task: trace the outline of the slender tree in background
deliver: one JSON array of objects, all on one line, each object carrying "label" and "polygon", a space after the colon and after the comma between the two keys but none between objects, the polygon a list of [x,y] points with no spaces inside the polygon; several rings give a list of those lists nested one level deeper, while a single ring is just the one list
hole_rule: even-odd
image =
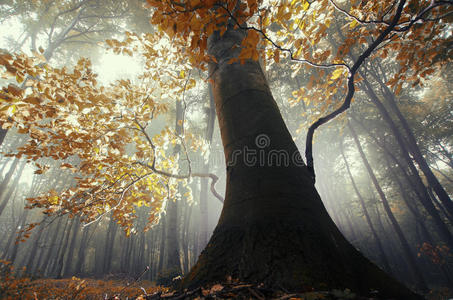
[{"label": "slender tree in background", "polygon": [[389,273],[391,270],[390,265],[388,261],[380,239],[372,222],[362,195],[359,190],[354,179],[352,174],[346,157],[344,153],[343,147],[343,143],[341,140],[340,145],[341,155],[342,155],[346,168],[354,189],[358,198],[365,217],[368,225],[369,226],[378,248],[380,253],[380,257],[385,270]]},{"label": "slender tree in background", "polygon": [[363,162],[371,179],[376,190],[380,197],[385,211],[402,245],[405,254],[405,258],[408,260],[408,264],[411,269],[411,272],[415,278],[418,286],[426,291],[427,289],[426,284],[421,271],[417,265],[415,260],[415,256],[412,252],[406,238],[391,209],[390,208],[389,203],[386,196],[378,182],[378,181],[366,157],[354,128],[348,122],[348,127],[354,140],[356,144]]}]

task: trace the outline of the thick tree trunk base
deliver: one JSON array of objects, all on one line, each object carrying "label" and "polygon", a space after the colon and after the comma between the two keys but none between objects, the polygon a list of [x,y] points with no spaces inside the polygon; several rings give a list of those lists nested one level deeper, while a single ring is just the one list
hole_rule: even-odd
[{"label": "thick tree trunk base", "polygon": [[363,296],[371,295],[373,291],[378,291],[381,297],[396,299],[422,299],[396,281],[391,278],[364,257],[342,237],[336,229],[330,234],[323,233],[326,228],[306,227],[307,220],[303,221],[301,215],[301,222],[290,222],[265,219],[245,227],[223,225],[217,227],[209,243],[200,256],[197,263],[183,281],[183,287],[201,286],[210,283],[226,281],[227,276],[249,283],[261,283],[270,288],[301,292],[316,290],[349,289]]}]

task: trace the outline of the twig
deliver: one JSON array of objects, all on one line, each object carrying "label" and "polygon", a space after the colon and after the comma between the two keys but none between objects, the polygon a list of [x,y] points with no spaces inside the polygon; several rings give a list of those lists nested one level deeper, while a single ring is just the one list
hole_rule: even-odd
[{"label": "twig", "polygon": [[260,300],[264,300],[266,299],[262,296],[258,294],[258,292],[253,289],[249,287],[248,289],[250,293],[258,299]]},{"label": "twig", "polygon": [[124,292],[126,288],[130,287],[136,283],[150,268],[149,266],[146,266],[144,270],[131,284],[127,284],[118,294],[114,295],[113,296],[109,298],[109,300],[112,299],[112,300],[116,298],[114,297],[120,297],[123,292]]}]

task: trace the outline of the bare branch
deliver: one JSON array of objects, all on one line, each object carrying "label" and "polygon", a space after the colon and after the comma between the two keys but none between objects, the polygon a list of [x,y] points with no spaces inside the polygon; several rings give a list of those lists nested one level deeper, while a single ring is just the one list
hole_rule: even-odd
[{"label": "bare branch", "polygon": [[[348,17],[353,19],[357,22],[361,24],[382,24],[389,25],[389,23],[385,21],[381,20],[372,20],[360,19],[357,17],[351,14],[345,10],[338,6],[338,4],[332,0],[329,0],[329,2],[333,5],[335,9]],[[393,6],[394,5],[390,6],[393,7]]]}]

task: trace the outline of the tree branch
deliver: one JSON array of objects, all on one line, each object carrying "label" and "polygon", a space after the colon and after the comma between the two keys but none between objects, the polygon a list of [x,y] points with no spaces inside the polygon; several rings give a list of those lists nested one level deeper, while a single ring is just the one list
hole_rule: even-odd
[{"label": "tree branch", "polygon": [[404,5],[407,0],[401,0],[397,8],[395,15],[387,28],[383,31],[380,34],[374,42],[359,56],[357,60],[351,68],[348,68],[349,72],[347,86],[347,93],[341,106],[329,114],[319,119],[309,127],[306,139],[306,148],[305,152],[307,163],[307,167],[312,176],[313,182],[315,182],[315,174],[312,150],[313,146],[313,138],[315,130],[320,126],[335,118],[335,117],[348,109],[355,92],[354,77],[358,69],[377,47],[384,41],[386,37],[395,27],[401,16]]}]

